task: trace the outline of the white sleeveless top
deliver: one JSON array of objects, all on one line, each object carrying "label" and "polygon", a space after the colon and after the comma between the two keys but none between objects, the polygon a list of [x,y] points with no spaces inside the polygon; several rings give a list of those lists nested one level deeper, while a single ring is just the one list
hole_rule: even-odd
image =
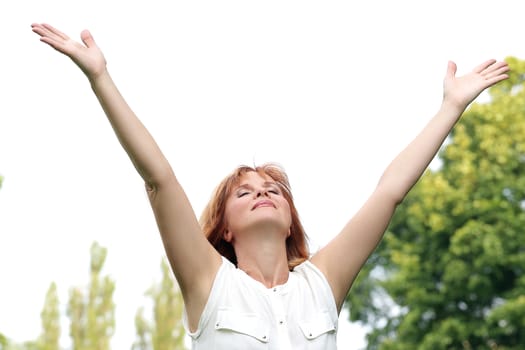
[{"label": "white sleeveless top", "polygon": [[193,350],[219,350],[223,349],[234,350],[261,349],[284,350],[293,349],[318,350],[329,350],[338,348],[336,340],[338,321],[338,315],[333,295],[325,276],[311,262],[306,261],[294,268],[285,284],[269,289],[233,265],[230,261],[223,257],[223,262],[216,276],[206,305],[204,309],[195,332],[189,332],[186,311],[183,320],[186,331],[191,337]]}]

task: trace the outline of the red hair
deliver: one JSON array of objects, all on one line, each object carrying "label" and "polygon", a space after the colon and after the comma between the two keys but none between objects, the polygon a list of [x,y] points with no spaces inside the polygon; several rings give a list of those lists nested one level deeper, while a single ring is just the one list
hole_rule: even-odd
[{"label": "red hair", "polygon": [[294,204],[288,177],[281,166],[271,163],[267,163],[260,166],[253,167],[242,165],[236,169],[222,181],[216,189],[211,199],[201,215],[200,222],[204,233],[208,240],[220,254],[230,260],[233,264],[237,265],[237,258],[232,244],[226,241],[223,236],[227,229],[226,224],[225,215],[226,202],[234,187],[238,185],[243,175],[249,172],[256,172],[261,175],[265,175],[271,178],[280,188],[284,197],[289,204],[291,216],[291,222],[290,234],[286,241],[286,249],[289,269],[291,270],[296,266],[308,259],[309,253],[307,242],[307,237],[299,218],[297,210]]}]

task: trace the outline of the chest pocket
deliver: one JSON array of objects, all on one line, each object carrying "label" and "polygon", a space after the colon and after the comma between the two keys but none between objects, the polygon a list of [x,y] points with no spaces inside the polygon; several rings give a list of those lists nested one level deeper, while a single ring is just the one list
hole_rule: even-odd
[{"label": "chest pocket", "polygon": [[[253,313],[243,313],[232,310],[222,309],[224,310],[218,310],[217,318],[215,324],[215,330],[221,333],[240,334],[247,336],[257,341],[262,344],[268,343],[270,339],[269,331],[270,331],[266,321],[258,315]],[[243,343],[247,345],[251,343],[248,338]]]},{"label": "chest pocket", "polygon": [[325,335],[333,334],[335,339],[335,335],[337,328],[337,324],[332,320],[327,312],[322,312],[317,314],[310,320],[302,322],[300,324],[301,331],[308,340],[314,340],[320,338]]}]

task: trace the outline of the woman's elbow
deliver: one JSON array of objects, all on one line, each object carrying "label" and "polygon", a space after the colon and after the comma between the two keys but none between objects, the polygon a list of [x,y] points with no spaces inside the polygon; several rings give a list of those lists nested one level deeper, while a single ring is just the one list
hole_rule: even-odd
[{"label": "woman's elbow", "polygon": [[397,185],[389,182],[383,181],[378,183],[376,190],[376,192],[380,193],[386,203],[389,203],[396,207],[403,201],[407,194],[410,189],[406,190],[406,187]]},{"label": "woman's elbow", "polygon": [[147,176],[144,177],[145,185],[147,192],[154,192],[161,188],[177,183],[177,180],[173,171],[169,165],[165,167],[159,168]]}]

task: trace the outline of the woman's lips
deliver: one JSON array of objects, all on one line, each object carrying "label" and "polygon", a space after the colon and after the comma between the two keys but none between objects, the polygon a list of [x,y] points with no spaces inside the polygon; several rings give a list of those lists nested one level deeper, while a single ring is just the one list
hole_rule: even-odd
[{"label": "woman's lips", "polygon": [[275,206],[273,202],[269,200],[263,200],[258,202],[253,206],[252,210],[253,210],[259,207],[274,207],[275,209]]}]

